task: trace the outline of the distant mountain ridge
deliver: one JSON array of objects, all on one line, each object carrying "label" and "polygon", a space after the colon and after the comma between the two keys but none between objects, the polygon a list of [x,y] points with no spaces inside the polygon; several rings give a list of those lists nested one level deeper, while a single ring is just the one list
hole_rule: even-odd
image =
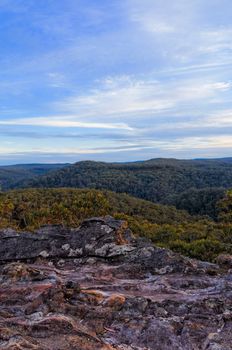
[{"label": "distant mountain ridge", "polygon": [[[42,169],[42,174],[35,173],[36,165],[25,176],[10,182],[6,182],[2,189],[17,188],[26,188],[30,187],[39,188],[57,188],[61,187],[84,188],[91,188],[103,190],[109,190],[121,193],[127,193],[136,197],[159,203],[174,205],[179,209],[187,209],[191,214],[208,215],[212,217],[216,217],[216,204],[224,195],[226,189],[232,188],[232,158],[212,159],[201,159],[185,160],[158,158],[145,161],[122,163],[111,163],[91,161],[83,161],[70,165],[54,165],[55,169]],[[23,166],[24,171],[27,166]]]}]

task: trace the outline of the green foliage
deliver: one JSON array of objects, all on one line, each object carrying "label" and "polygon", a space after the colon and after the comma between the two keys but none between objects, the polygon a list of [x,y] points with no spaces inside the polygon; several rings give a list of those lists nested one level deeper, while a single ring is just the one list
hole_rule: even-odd
[{"label": "green foliage", "polygon": [[62,168],[63,167],[68,164],[27,164],[25,165],[2,166],[0,168],[0,190],[5,190],[13,187],[17,185],[17,183],[25,180],[30,179],[36,176],[43,175],[49,173],[49,171]]},{"label": "green foliage", "polygon": [[222,252],[227,250],[227,247],[219,241],[215,239],[216,240],[204,239],[200,239],[189,243],[181,240],[170,241],[169,248],[184,255],[186,255],[202,260],[207,260],[211,261]]},{"label": "green foliage", "polygon": [[228,190],[226,193],[225,197],[220,201],[218,202],[217,207],[219,212],[218,219],[219,221],[227,223],[232,223],[232,190]]},{"label": "green foliage", "polygon": [[16,190],[0,194],[0,227],[12,226],[18,229],[34,229],[46,223],[61,224],[71,226],[77,226],[84,219],[93,216],[114,215],[117,213],[123,213],[130,216],[138,217],[142,217],[153,223],[163,224],[164,223],[175,223],[192,220],[191,216],[185,212],[176,210],[175,208],[156,204],[131,197],[125,194],[118,194],[107,191],[71,189],[38,189]]},{"label": "green foliage", "polygon": [[219,200],[221,200],[225,196],[226,190],[221,188],[208,188],[200,189],[192,188],[177,195],[171,195],[165,199],[166,204],[173,205],[178,209],[186,210],[192,215],[202,215],[200,216],[206,215],[216,220],[219,212],[217,204]]}]

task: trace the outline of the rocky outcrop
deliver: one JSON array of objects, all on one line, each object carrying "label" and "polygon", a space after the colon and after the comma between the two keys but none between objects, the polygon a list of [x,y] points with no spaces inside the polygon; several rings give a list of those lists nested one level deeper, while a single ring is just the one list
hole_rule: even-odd
[{"label": "rocky outcrop", "polygon": [[[147,350],[232,350],[232,277],[230,265],[223,263],[219,266],[186,258],[167,250],[153,247],[149,241],[134,238],[125,222],[106,217],[87,220],[77,229],[65,229],[59,226],[47,226],[34,233],[20,233],[10,230],[0,230],[0,349],[10,350],[21,349],[52,350],[74,349],[83,350]],[[230,261],[228,255],[225,261]]]}]

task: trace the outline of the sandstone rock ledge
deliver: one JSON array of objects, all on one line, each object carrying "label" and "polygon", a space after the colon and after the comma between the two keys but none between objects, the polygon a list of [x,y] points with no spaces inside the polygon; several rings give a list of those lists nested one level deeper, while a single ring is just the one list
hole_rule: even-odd
[{"label": "sandstone rock ledge", "polygon": [[11,230],[0,231],[0,349],[9,350],[24,349],[47,350],[149,350],[232,350],[232,275],[230,270],[222,269],[215,265],[188,259],[167,250],[153,247],[149,242],[142,239],[134,239],[125,222],[106,217],[87,220],[77,229],[67,229],[57,226],[45,226],[35,233],[18,233]]}]

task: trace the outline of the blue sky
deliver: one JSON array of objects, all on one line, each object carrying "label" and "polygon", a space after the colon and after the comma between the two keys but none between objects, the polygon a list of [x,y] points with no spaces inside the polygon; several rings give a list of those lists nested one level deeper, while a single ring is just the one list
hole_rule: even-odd
[{"label": "blue sky", "polygon": [[38,0],[0,0],[0,164],[39,162],[73,162],[85,159],[112,161],[127,161],[163,157],[187,158],[232,156],[232,0]]}]

